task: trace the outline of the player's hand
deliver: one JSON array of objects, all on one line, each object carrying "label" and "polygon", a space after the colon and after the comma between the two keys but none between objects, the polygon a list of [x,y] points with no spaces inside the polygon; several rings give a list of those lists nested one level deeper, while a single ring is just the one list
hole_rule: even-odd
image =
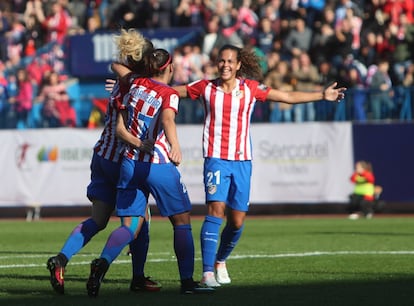
[{"label": "player's hand", "polygon": [[344,99],[345,95],[346,87],[336,88],[337,84],[337,82],[335,82],[323,90],[323,94],[324,100],[333,101],[339,102],[340,100]]},{"label": "player's hand", "polygon": [[179,166],[182,160],[182,156],[181,152],[179,148],[176,148],[172,147],[169,154],[169,157],[172,163],[173,163],[177,166]]},{"label": "player's hand", "polygon": [[105,84],[105,90],[109,92],[113,92],[112,91],[114,87],[115,82],[116,84],[116,80],[110,79],[106,79]]},{"label": "player's hand", "polygon": [[155,141],[151,139],[146,139],[142,141],[141,140],[141,144],[138,149],[143,152],[149,154],[153,155],[153,150]]}]

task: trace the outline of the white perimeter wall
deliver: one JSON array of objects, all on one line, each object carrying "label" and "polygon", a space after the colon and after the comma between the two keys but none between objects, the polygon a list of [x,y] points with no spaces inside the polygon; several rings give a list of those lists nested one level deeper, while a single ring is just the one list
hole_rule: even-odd
[{"label": "white perimeter wall", "polygon": [[[352,186],[349,180],[353,167],[352,129],[350,123],[324,123],[256,124],[252,127],[253,150],[254,154],[251,196],[251,202],[257,204],[347,202]],[[92,154],[92,148],[99,136],[101,130],[74,129],[58,129],[12,130],[0,130],[0,160],[1,164],[0,187],[0,206],[50,205],[89,205],[86,195],[86,187],[89,182],[89,165]],[[204,191],[202,181],[202,170],[203,162],[201,148],[202,125],[179,125],[178,129],[183,155],[183,162],[179,167],[193,203],[198,204],[204,203]]]}]

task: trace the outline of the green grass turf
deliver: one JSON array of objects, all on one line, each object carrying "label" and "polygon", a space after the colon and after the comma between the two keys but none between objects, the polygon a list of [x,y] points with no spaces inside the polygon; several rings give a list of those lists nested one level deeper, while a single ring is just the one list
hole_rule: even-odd
[{"label": "green grass turf", "polygon": [[[370,220],[348,220],[345,216],[328,218],[264,218],[248,217],[243,235],[227,264],[233,284],[219,287],[213,295],[184,296],[179,294],[178,270],[173,251],[171,226],[166,219],[154,219],[151,224],[151,240],[146,273],[162,283],[163,287],[159,293],[133,293],[128,290],[131,275],[130,258],[123,252],[109,270],[97,299],[87,297],[85,286],[91,260],[98,256],[110,231],[118,226],[118,221],[113,218],[105,231],[101,232],[78,254],[74,256],[67,267],[65,278],[65,296],[59,296],[51,289],[45,263],[48,257],[58,252],[72,229],[80,221],[46,220],[32,222],[5,220],[0,221],[0,305],[146,305],[194,305],[198,306],[267,305],[335,305],[385,305],[389,306],[414,305],[414,219],[409,217],[376,217]],[[192,223],[196,249],[195,279],[200,279],[201,265],[199,244],[200,218],[195,218]]]}]

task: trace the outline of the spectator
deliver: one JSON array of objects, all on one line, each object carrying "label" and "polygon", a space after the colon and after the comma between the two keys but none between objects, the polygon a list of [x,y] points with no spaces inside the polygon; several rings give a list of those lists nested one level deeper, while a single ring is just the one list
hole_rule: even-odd
[{"label": "spectator", "polygon": [[281,57],[281,53],[276,50],[277,49],[273,49],[267,54],[266,58],[268,70],[269,71],[275,68],[282,59]]},{"label": "spectator", "polygon": [[148,1],[134,2],[133,6],[136,7],[134,11],[136,16],[136,21],[140,23],[136,24],[138,28],[148,28],[152,29],[157,28],[166,28],[170,27],[170,9],[170,1],[150,0]]},{"label": "spectator", "polygon": [[[277,88],[284,91],[293,91],[294,87],[292,84],[292,78],[290,69],[288,61],[279,61],[274,69],[268,72],[265,78],[263,83],[268,86],[272,88]],[[269,122],[292,122],[292,105],[283,103],[270,103],[269,107],[270,111]]]},{"label": "spectator", "polygon": [[412,101],[414,85],[414,64],[411,64],[406,71],[403,82],[404,90],[403,94],[400,101],[401,101],[400,120],[411,120],[412,118]]},{"label": "spectator", "polygon": [[44,120],[43,127],[76,127],[76,112],[70,104],[69,97],[66,90],[66,85],[59,80],[59,76],[56,72],[52,72],[49,76],[46,85],[42,89],[36,100],[43,103],[43,116]]},{"label": "spectator", "polygon": [[321,20],[323,10],[326,4],[326,0],[299,0],[299,10],[300,14],[304,17],[306,21],[306,25],[309,27],[313,27],[314,23]]},{"label": "spectator", "polygon": [[226,41],[222,34],[220,30],[220,20],[218,15],[214,15],[207,21],[207,33],[203,36],[202,47],[202,53],[210,57],[213,61],[217,57],[218,51],[225,43]]},{"label": "spectator", "polygon": [[203,3],[203,1],[199,0],[180,0],[179,4],[175,10],[175,26],[180,27],[201,27],[205,26],[205,22],[207,14],[206,13],[207,11]]},{"label": "spectator", "polygon": [[286,38],[283,43],[284,48],[284,52],[290,57],[299,56],[303,52],[308,52],[311,46],[311,41],[313,33],[311,29],[307,27],[305,21],[302,17],[298,15],[295,19],[294,23],[294,27],[290,30]]},{"label": "spectator", "polygon": [[256,14],[250,8],[251,0],[243,0],[241,7],[234,6],[231,10],[232,22],[227,26],[223,27],[222,31],[224,36],[229,39],[229,43],[235,45],[239,46],[243,46],[243,40],[250,38],[255,32],[258,25],[258,18]]},{"label": "spectator", "polygon": [[97,6],[99,1],[72,0],[67,2],[67,9],[69,13],[72,18],[72,27],[80,27],[84,29],[87,28],[87,21],[90,16],[94,16],[95,12],[99,14]]},{"label": "spectator", "polygon": [[[311,61],[310,56],[306,52],[302,52],[298,57],[298,67],[292,71],[292,76],[296,81],[296,90],[300,91],[309,92],[315,91],[320,78],[319,73],[317,68]],[[296,122],[309,121],[315,121],[315,115],[314,102],[304,104],[296,104],[293,108]]]},{"label": "spectator", "polygon": [[347,10],[350,9],[354,10],[356,15],[361,15],[361,13],[359,9],[359,6],[351,0],[340,0],[340,2],[336,8],[335,11],[335,17],[336,25],[340,24],[343,20],[347,18]]},{"label": "spectator", "polygon": [[262,18],[260,21],[260,25],[258,30],[257,39],[257,44],[260,49],[266,54],[267,54],[271,51],[275,37],[274,33],[272,29],[272,24],[269,18]]},{"label": "spectator", "polygon": [[394,104],[392,98],[393,94],[392,85],[391,79],[389,75],[389,70],[390,64],[387,59],[381,59],[378,64],[378,67],[376,71],[373,75],[370,84],[371,93],[370,98],[370,103],[372,114],[372,119],[377,120],[385,118],[391,118],[392,112],[394,108]]},{"label": "spectator", "polygon": [[377,33],[376,38],[377,36],[376,43],[376,49],[377,59],[389,57],[395,52],[395,46],[392,35],[391,30],[389,27],[385,27],[383,31]]},{"label": "spectator", "polygon": [[406,14],[399,15],[398,23],[396,24],[392,22],[389,25],[390,32],[392,36],[392,40],[395,45],[395,50],[392,54],[392,61],[393,63],[392,70],[395,76],[394,81],[394,85],[401,85],[403,81],[406,69],[413,63],[414,51],[413,53],[414,39],[414,23],[409,23],[408,19]]},{"label": "spectator", "polygon": [[23,53],[25,41],[25,34],[26,28],[18,18],[15,16],[12,18],[10,31],[6,32],[6,38],[8,58],[6,64],[8,68],[12,68],[17,67],[23,57]]},{"label": "spectator", "polygon": [[353,101],[353,116],[354,120],[358,121],[365,122],[367,118],[366,113],[366,98],[367,98],[365,85],[365,81],[363,77],[359,71],[355,66],[350,66],[347,72],[347,82],[345,86],[347,86],[349,93],[347,96],[350,98],[346,101]]},{"label": "spectator", "polygon": [[331,60],[333,64],[336,69],[340,69],[343,65],[344,60],[349,56],[353,54],[352,45],[353,41],[353,37],[351,21],[348,19],[344,18],[341,22],[336,24],[335,33],[332,37],[329,42],[330,50],[330,55],[329,59]]},{"label": "spectator", "polygon": [[312,46],[310,49],[309,53],[315,63],[317,63],[328,60],[330,62],[331,46],[329,42],[331,41],[334,34],[334,30],[332,26],[328,23],[322,23],[319,29],[319,31],[314,34],[312,41]]},{"label": "spectator", "polygon": [[363,22],[361,16],[360,16],[355,13],[356,9],[354,8],[348,8],[346,11],[345,20],[346,18],[349,22],[351,26],[352,40],[351,49],[352,47],[352,55],[354,55],[355,56],[358,52],[361,46],[361,34],[362,24]]},{"label": "spectator", "polygon": [[370,65],[376,64],[377,60],[376,42],[376,34],[372,31],[368,31],[364,33],[364,35],[361,40],[361,47],[359,52],[357,56],[355,57],[358,59],[367,67],[372,66]]},{"label": "spectator", "polygon": [[[326,84],[330,84],[334,82],[334,81],[338,79],[338,75],[335,69],[333,69],[332,64],[326,60],[322,60],[318,65],[319,79],[316,85],[316,88],[321,91]],[[320,121],[329,121],[333,120],[333,116],[335,105],[325,100],[320,102],[315,105],[315,120]],[[349,87],[343,85],[347,88]]]},{"label": "spectator", "polygon": [[[182,48],[177,49],[173,59],[175,70],[173,78],[173,84],[178,85],[190,82],[203,77],[203,73],[200,59],[193,51],[193,46],[189,44],[185,44]],[[193,120],[197,117],[195,113],[196,113],[197,105],[194,103],[184,103],[186,102],[180,104],[180,111],[177,115],[177,123],[193,123]]]},{"label": "spectator", "polygon": [[61,2],[61,0],[53,0],[52,3],[50,12],[45,13],[42,4],[41,0],[34,0],[34,8],[36,13],[36,17],[42,25],[46,32],[46,43],[55,42],[62,44],[67,34],[68,30],[72,24],[71,17],[66,9]]},{"label": "spectator", "polygon": [[8,60],[7,39],[6,33],[8,33],[9,32],[11,28],[10,23],[7,17],[5,16],[4,11],[1,7],[0,9],[0,60],[4,63]]},{"label": "spectator", "polygon": [[30,77],[34,82],[36,92],[36,96],[38,95],[38,91],[43,84],[44,80],[52,71],[53,70],[47,60],[48,56],[47,54],[44,54],[40,56],[37,56],[28,64],[26,68],[30,76]]},{"label": "spectator", "polygon": [[17,95],[10,98],[10,102],[14,110],[16,117],[16,127],[19,129],[24,129],[28,127],[28,116],[31,109],[32,109],[33,91],[32,83],[26,70],[24,69],[19,69],[16,74],[17,76]]},{"label": "spectator", "polygon": [[0,129],[2,129],[9,128],[9,124],[10,106],[8,88],[8,82],[4,75],[4,64],[0,62]]},{"label": "spectator", "polygon": [[26,29],[26,35],[25,33],[26,41],[26,55],[33,56],[35,55],[32,49],[32,54],[28,55],[28,46],[31,46],[35,51],[41,48],[45,42],[44,31],[41,23],[37,17],[35,5],[35,1],[27,1],[25,11],[23,17],[24,22]]},{"label": "spectator", "polygon": [[367,218],[372,218],[374,210],[374,205],[375,177],[373,173],[372,166],[368,161],[360,161],[356,162],[354,171],[350,179],[355,185],[353,193],[350,196],[350,201],[348,209],[350,214],[348,218],[353,220],[358,219],[361,213]]},{"label": "spectator", "polygon": [[136,18],[134,11],[141,8],[142,4],[137,4],[136,9],[133,5],[134,1],[128,0],[121,0],[113,3],[109,11],[111,12],[108,17],[108,29],[113,30],[117,30],[120,28],[128,29],[129,28],[140,27],[140,24],[135,23],[140,21],[143,22],[142,26],[146,24],[144,22],[142,19]]}]

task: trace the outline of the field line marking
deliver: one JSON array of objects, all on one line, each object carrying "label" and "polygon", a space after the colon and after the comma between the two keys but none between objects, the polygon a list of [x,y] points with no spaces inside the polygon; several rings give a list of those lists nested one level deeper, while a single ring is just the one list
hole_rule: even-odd
[{"label": "field line marking", "polygon": [[[320,251],[297,253],[269,254],[243,254],[230,256],[229,260],[230,259],[245,259],[252,258],[256,259],[265,258],[279,258],[298,257],[319,256],[352,255],[414,255],[414,251],[404,250],[400,251],[338,251],[332,252],[324,251]],[[15,268],[45,267],[46,264],[31,264],[0,264],[0,269]],[[167,254],[170,255],[170,258],[158,258],[148,259],[147,262],[172,262],[176,261],[175,256],[173,256],[171,252]],[[118,259],[113,262],[113,264],[121,264],[130,263],[131,260]],[[71,262],[70,265],[89,265],[91,261],[82,261],[80,262]],[[47,256],[39,255],[35,257],[14,256],[13,258],[47,258]],[[201,261],[201,258],[196,258],[195,261]]]}]

